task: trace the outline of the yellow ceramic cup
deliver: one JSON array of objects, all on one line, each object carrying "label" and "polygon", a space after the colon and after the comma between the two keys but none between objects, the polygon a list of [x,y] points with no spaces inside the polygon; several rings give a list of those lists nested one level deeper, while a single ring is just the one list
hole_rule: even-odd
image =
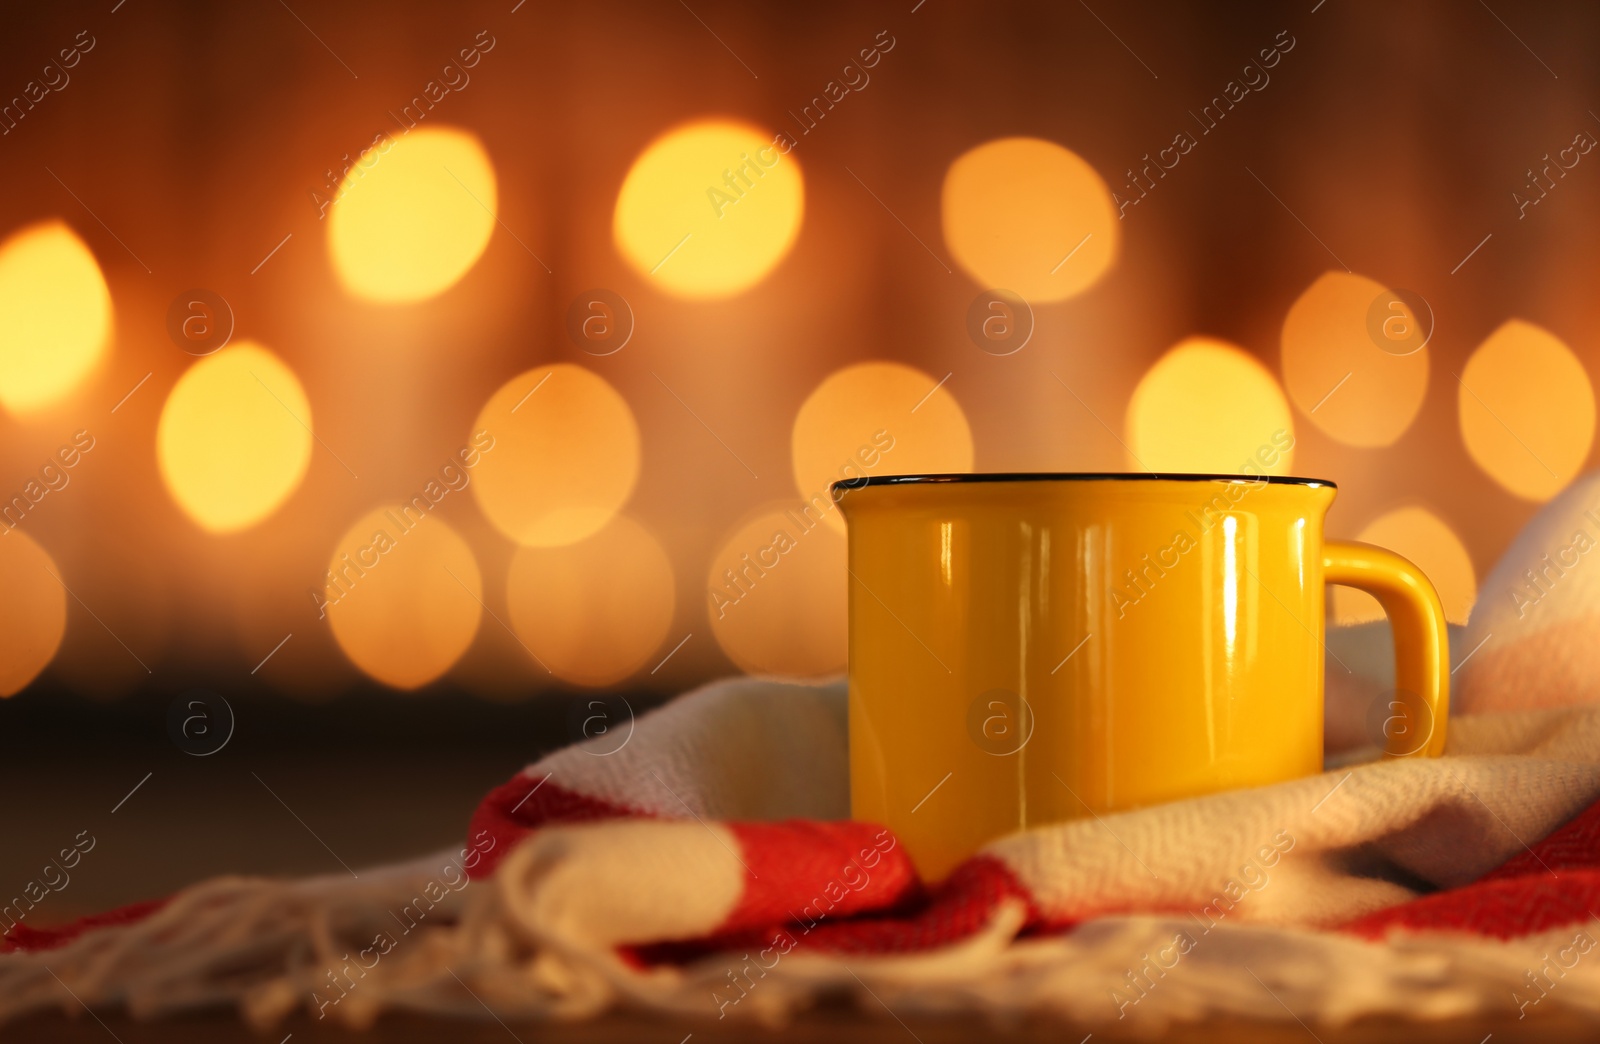
[{"label": "yellow ceramic cup", "polygon": [[1428,580],[1408,560],[1373,546],[1323,540],[1323,520],[1336,492],[1331,482],[1281,477],[1017,474],[872,477],[834,487],[849,529],[849,735],[853,817],[891,826],[925,877],[936,880],[989,839],[1039,824],[1296,778],[1323,771],[1324,584],[1359,587],[1378,597],[1394,629],[1397,671],[1396,697],[1377,719],[1388,756],[1437,755],[1443,750],[1448,699],[1448,631],[1439,598]]}]

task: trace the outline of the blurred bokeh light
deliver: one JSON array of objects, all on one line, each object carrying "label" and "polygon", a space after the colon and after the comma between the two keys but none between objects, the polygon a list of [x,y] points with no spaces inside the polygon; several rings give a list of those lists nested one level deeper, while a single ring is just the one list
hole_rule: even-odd
[{"label": "blurred bokeh light", "polygon": [[[1465,625],[1477,595],[1477,578],[1471,559],[1461,539],[1448,524],[1426,508],[1410,505],[1390,512],[1375,519],[1362,529],[1356,539],[1389,549],[1412,561],[1432,582],[1440,596],[1448,621]],[[1341,624],[1361,623],[1383,619],[1385,615],[1376,599],[1362,591],[1341,586],[1332,588],[1334,621]]]},{"label": "blurred bokeh light", "polygon": [[735,295],[761,281],[788,254],[801,229],[805,206],[805,188],[797,157],[775,133],[730,120],[701,120],[671,130],[648,145],[631,167],[616,198],[613,228],[617,249],[635,270],[659,288],[684,298],[717,298]]},{"label": "blurred bokeh light", "polygon": [[[817,677],[844,667],[844,531],[828,485],[864,476],[973,470],[1269,472],[1337,481],[1328,532],[1391,544],[1432,570],[1455,617],[1470,603],[1472,565],[1486,571],[1555,490],[1593,467],[1598,306],[1585,292],[1600,246],[1584,234],[1600,208],[1581,166],[1524,204],[1512,203],[1524,169],[1587,125],[1600,9],[1532,6],[1507,20],[1560,78],[1555,80],[1482,7],[1395,7],[1387,36],[1359,5],[1305,5],[1300,46],[1218,110],[1227,76],[1279,27],[1263,5],[1179,6],[1108,20],[1138,60],[1079,5],[818,7],[808,19],[721,0],[638,10],[600,0],[540,21],[534,5],[378,5],[358,0],[292,19],[279,5],[214,5],[179,28],[150,4],[107,5],[90,25],[65,5],[29,7],[0,37],[27,119],[0,120],[10,179],[0,209],[0,494],[28,516],[0,549],[32,539],[59,563],[72,623],[35,687],[43,697],[169,697],[170,684],[251,685],[305,699],[445,678],[450,692],[536,701],[563,687],[604,685],[662,695],[736,669]],[[330,547],[355,519],[434,483],[452,491],[329,615],[397,614],[344,646],[305,597],[322,591]],[[435,538],[452,548],[483,612],[443,568],[370,611],[364,595]],[[216,354],[172,326],[187,287],[231,313],[238,335]],[[20,91],[41,61],[86,25],[103,40],[42,103]],[[13,649],[54,647],[30,585],[4,599]],[[43,475],[80,429],[99,440],[79,466]],[[1374,603],[1347,591],[1330,597],[1330,619],[1367,618]],[[12,656],[19,685],[47,656]],[[406,626],[454,636],[431,652]]]},{"label": "blurred bokeh light", "polygon": [[876,361],[850,365],[830,375],[811,392],[796,415],[790,441],[795,484],[806,506],[841,533],[846,529],[841,514],[834,508],[829,489],[831,483],[879,475],[968,472],[974,465],[974,443],[966,416],[946,383],[917,369],[899,363]]},{"label": "blurred bokeh light", "polygon": [[472,431],[487,433],[493,444],[482,453],[471,488],[486,517],[509,539],[524,546],[553,547],[575,543],[599,531],[630,498],[640,467],[640,430],[626,401],[607,381],[583,367],[562,363],[530,369],[502,385],[480,411]]},{"label": "blurred bokeh light", "polygon": [[312,447],[312,415],[308,399],[296,375],[275,353],[255,343],[244,340],[195,362],[178,381],[166,400],[157,429],[157,460],[166,488],[186,514],[205,529],[220,534],[252,526],[274,512],[300,484],[309,464]]},{"label": "blurred bokeh light", "polygon": [[1588,457],[1594,435],[1596,411],[1593,388],[1583,365],[1562,341],[1539,326],[1513,318],[1500,326],[1477,348],[1458,377],[1460,432],[1473,461],[1509,492],[1524,499],[1541,502],[1550,499],[1575,477]]},{"label": "blurred bokeh light", "polygon": [[481,571],[467,542],[440,518],[407,516],[403,504],[377,507],[353,524],[341,537],[328,562],[326,617],[340,648],[357,667],[380,682],[398,689],[415,689],[439,677],[461,657],[476,636],[483,608]]},{"label": "blurred bokeh light", "polygon": [[1142,378],[1129,403],[1126,427],[1131,467],[1159,472],[1237,474],[1289,474],[1292,468],[1294,427],[1288,404],[1275,378],[1259,361],[1236,346],[1215,339],[1196,337],[1184,340],[1159,359]]},{"label": "blurred bokeh light", "polygon": [[847,561],[845,536],[828,525],[802,518],[799,505],[770,508],[736,528],[713,554],[707,578],[710,622],[717,642],[732,661],[748,673],[807,678],[837,674],[846,666]]},{"label": "blurred bokeh light", "polygon": [[1318,278],[1292,305],[1283,324],[1281,345],[1284,385],[1295,406],[1321,431],[1346,445],[1371,448],[1391,445],[1409,428],[1421,408],[1428,386],[1429,359],[1423,324],[1432,317],[1414,315],[1410,303],[1370,278],[1333,270]]},{"label": "blurred bokeh light", "polygon": [[1119,220],[1109,190],[1098,172],[1077,154],[1057,144],[1036,138],[1014,137],[987,142],[963,154],[951,164],[943,184],[942,213],[945,240],[958,264],[981,286],[1011,290],[1031,302],[1059,301],[1078,295],[1096,283],[1115,262],[1120,244]]},{"label": "blurred bokeh light", "polygon": [[348,293],[377,302],[401,302],[428,299],[454,286],[481,257],[493,233],[498,202],[496,177],[492,163],[475,135],[459,130],[437,127],[416,129],[373,145],[350,167],[327,211],[329,247],[335,270]]},{"label": "blurred bokeh light", "polygon": [[667,635],[675,608],[675,586],[672,566],[664,549],[650,532],[627,515],[618,515],[596,534],[563,548],[520,548],[514,556],[508,573],[506,597],[510,623],[518,638],[539,663],[561,679],[589,687],[617,683],[645,665]]},{"label": "blurred bokeh light", "polygon": [[0,646],[0,697],[11,696],[26,687],[52,660],[65,634],[67,595],[57,566],[47,551],[20,529],[11,528],[0,532]]},{"label": "blurred bokeh light", "polygon": [[0,243],[0,404],[10,411],[21,413],[53,404],[70,392],[102,357],[111,333],[112,305],[110,293],[97,261],[82,240],[61,221],[48,221],[25,227]]}]

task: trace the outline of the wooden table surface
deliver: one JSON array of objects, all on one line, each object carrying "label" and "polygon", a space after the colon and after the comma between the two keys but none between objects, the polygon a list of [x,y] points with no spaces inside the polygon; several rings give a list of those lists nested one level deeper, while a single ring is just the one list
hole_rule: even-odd
[{"label": "wooden table surface", "polygon": [[[0,1028],[0,1039],[47,1044],[104,1044],[114,1038],[121,1044],[371,1044],[506,1044],[510,1041],[556,1044],[670,1044],[754,1041],[764,1044],[857,1044],[883,1041],[910,1044],[954,1044],[967,1041],[1078,1044],[1090,1036],[1096,1041],[1139,1040],[1114,1025],[1085,1026],[1053,1021],[1037,1021],[1001,1028],[979,1020],[896,1019],[862,1012],[831,1011],[810,1014],[783,1028],[769,1029],[742,1022],[695,1022],[615,1015],[585,1022],[502,1025],[493,1021],[468,1022],[406,1017],[386,1017],[369,1031],[353,1031],[304,1017],[293,1018],[267,1033],[256,1033],[225,1013],[143,1023],[107,1013],[101,1022],[83,1012],[76,1019],[54,1015],[35,1017]],[[1509,1018],[1435,1021],[1430,1023],[1370,1022],[1341,1027],[1305,1026],[1291,1020],[1269,1023],[1214,1021],[1174,1029],[1158,1039],[1221,1044],[1363,1044],[1392,1041],[1407,1044],[1483,1044],[1487,1041],[1593,1042],[1600,1039],[1600,1020],[1557,1010],[1520,1020]]]}]

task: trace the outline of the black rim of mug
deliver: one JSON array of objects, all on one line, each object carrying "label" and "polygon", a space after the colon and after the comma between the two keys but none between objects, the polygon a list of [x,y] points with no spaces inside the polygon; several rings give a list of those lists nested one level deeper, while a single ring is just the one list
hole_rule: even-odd
[{"label": "black rim of mug", "polygon": [[1231,484],[1267,484],[1338,488],[1334,482],[1323,479],[1287,476],[1255,476],[1228,474],[1110,472],[1106,473],[1009,472],[1005,473],[968,473],[872,476],[842,480],[831,484],[830,491],[850,491],[866,487],[921,484],[989,483],[1043,481],[1166,481],[1221,482]]}]

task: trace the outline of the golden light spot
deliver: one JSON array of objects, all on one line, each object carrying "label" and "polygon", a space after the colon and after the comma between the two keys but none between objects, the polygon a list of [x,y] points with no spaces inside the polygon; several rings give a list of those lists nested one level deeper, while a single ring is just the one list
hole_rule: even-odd
[{"label": "golden light spot", "polygon": [[947,385],[921,371],[899,363],[876,361],[847,366],[826,378],[803,403],[793,424],[791,450],[796,483],[804,503],[842,533],[846,527],[829,494],[830,483],[874,475],[964,472],[973,469],[974,445],[966,417]]},{"label": "golden light spot", "polygon": [[945,176],[942,195],[943,236],[958,264],[983,287],[1009,289],[1031,302],[1058,301],[1078,295],[1095,284],[1112,266],[1119,250],[1119,224],[1109,189],[1094,168],[1076,154],[1055,143],[1036,138],[1014,137],[990,141],[967,152],[954,161]]},{"label": "golden light spot", "polygon": [[50,405],[69,393],[100,359],[110,338],[112,307],[109,290],[95,258],[79,237],[61,221],[48,221],[25,227],[0,243],[0,404],[17,413]]},{"label": "golden light spot", "polygon": [[646,664],[666,636],[674,614],[675,588],[672,568],[666,553],[650,532],[631,518],[619,515],[595,535],[564,548],[519,548],[508,573],[506,597],[511,626],[522,643],[556,676],[588,687],[616,683]]},{"label": "golden light spot", "polygon": [[1495,330],[1474,352],[1459,378],[1458,402],[1462,437],[1472,459],[1499,484],[1514,495],[1532,501],[1548,501],[1579,473],[1593,443],[1596,409],[1592,385],[1582,364],[1563,342],[1537,325],[1512,319]]},{"label": "golden light spot", "polygon": [[471,488],[487,518],[509,539],[526,546],[550,547],[571,544],[599,531],[626,502],[636,482],[640,461],[639,430],[627,402],[604,379],[579,366],[562,363],[535,368],[517,376],[497,390],[480,412],[473,431],[486,431],[494,441],[492,448],[484,453]]},{"label": "golden light spot", "polygon": [[[1424,507],[1408,507],[1389,512],[1374,520],[1361,531],[1356,539],[1394,551],[1417,565],[1433,584],[1439,593],[1448,621],[1465,625],[1476,598],[1477,582],[1472,561],[1462,541],[1449,525]],[[1333,588],[1333,609],[1335,621],[1340,624],[1354,624],[1384,619],[1384,614],[1376,599],[1362,591],[1340,586]]]},{"label": "golden light spot", "polygon": [[20,529],[0,530],[0,608],[0,697],[10,697],[25,688],[52,660],[62,641],[66,624],[66,592],[58,579],[60,571],[47,551]]},{"label": "golden light spot", "polygon": [[351,167],[328,210],[329,247],[335,271],[349,294],[374,301],[396,302],[428,299],[446,290],[460,280],[482,255],[493,233],[497,208],[497,183],[493,165],[476,136],[460,130],[436,127],[416,130],[372,147]]},{"label": "golden light spot", "polygon": [[300,483],[308,467],[312,446],[312,417],[308,401],[297,377],[273,352],[253,342],[238,342],[194,363],[176,383],[163,408],[157,430],[157,459],[166,488],[186,514],[208,531],[222,533],[246,528],[274,512]]},{"label": "golden light spot", "polygon": [[724,652],[746,673],[799,677],[817,677],[841,672],[846,666],[847,565],[845,537],[830,527],[807,518],[796,507],[770,510],[736,529],[713,556],[708,579],[709,616],[714,635]]},{"label": "golden light spot", "polygon": [[629,171],[618,194],[614,218],[614,238],[621,255],[642,275],[666,292],[689,299],[730,297],[760,282],[787,255],[799,233],[804,213],[804,185],[796,153],[783,151],[792,142],[743,123],[717,119],[693,122],[671,130],[648,145]]},{"label": "golden light spot", "polygon": [[1322,275],[1296,301],[1287,314],[1282,331],[1282,368],[1287,392],[1296,405],[1318,428],[1344,444],[1361,447],[1390,446],[1407,430],[1421,408],[1429,377],[1428,350],[1417,333],[1423,317],[1415,316],[1409,304],[1373,280],[1336,270]]},{"label": "golden light spot", "polygon": [[472,643],[482,615],[482,582],[480,570],[468,544],[439,517],[406,515],[401,505],[387,505],[367,513],[343,535],[331,555],[324,610],[337,643],[349,659],[366,674],[387,685],[402,689],[415,689],[439,677],[454,664]]},{"label": "golden light spot", "polygon": [[1133,466],[1157,472],[1235,474],[1288,474],[1293,460],[1294,428],[1287,401],[1272,374],[1257,360],[1236,346],[1214,339],[1195,337],[1182,341],[1154,364],[1137,386],[1127,411],[1127,438]]}]

